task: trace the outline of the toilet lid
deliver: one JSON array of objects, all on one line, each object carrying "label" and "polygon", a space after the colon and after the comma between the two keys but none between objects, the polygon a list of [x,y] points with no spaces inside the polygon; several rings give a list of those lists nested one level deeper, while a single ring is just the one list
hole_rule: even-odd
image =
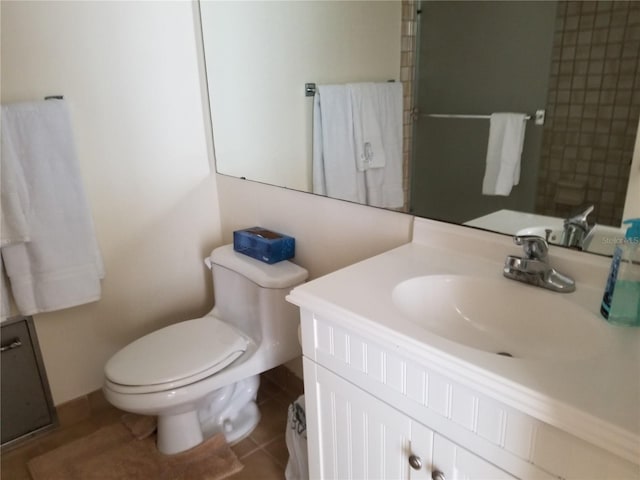
[{"label": "toilet lid", "polygon": [[165,385],[171,389],[207,377],[226,367],[236,359],[248,348],[248,339],[232,327],[213,316],[208,315],[201,318],[181,322],[158,330],[140,338],[117,352],[105,365],[105,375],[111,382],[125,386],[142,386]]}]

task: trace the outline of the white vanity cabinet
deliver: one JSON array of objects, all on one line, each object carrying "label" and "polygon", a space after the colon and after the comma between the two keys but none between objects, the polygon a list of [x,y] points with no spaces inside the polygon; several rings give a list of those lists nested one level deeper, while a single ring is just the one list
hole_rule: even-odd
[{"label": "white vanity cabinet", "polygon": [[441,480],[464,479],[578,479],[640,479],[640,470],[638,466],[504,404],[490,392],[448,376],[442,362],[429,362],[406,351],[392,337],[386,340],[367,325],[330,315],[317,314],[301,306],[301,317],[310,478],[327,480],[366,479],[428,479]]},{"label": "white vanity cabinet", "polygon": [[516,478],[471,453],[326,369],[305,357],[304,361],[310,458],[310,477],[314,479],[424,479],[443,480],[456,478],[473,480],[482,479],[500,480]]}]

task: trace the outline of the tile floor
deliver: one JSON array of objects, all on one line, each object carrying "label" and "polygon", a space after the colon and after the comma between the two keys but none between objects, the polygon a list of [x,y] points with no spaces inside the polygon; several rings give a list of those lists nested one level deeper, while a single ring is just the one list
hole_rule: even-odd
[{"label": "tile floor", "polygon": [[[288,406],[303,392],[300,380],[289,378],[293,375],[274,370],[263,374],[257,400],[263,417],[259,424],[250,436],[232,447],[233,450],[244,465],[244,469],[227,479],[231,480],[284,480],[284,472],[288,457],[284,434],[286,426]],[[102,427],[119,421],[123,412],[107,404],[88,418],[67,426],[62,426],[28,440],[22,444],[2,453],[0,458],[1,476],[2,480],[31,480],[26,464],[30,459],[91,433]]]}]

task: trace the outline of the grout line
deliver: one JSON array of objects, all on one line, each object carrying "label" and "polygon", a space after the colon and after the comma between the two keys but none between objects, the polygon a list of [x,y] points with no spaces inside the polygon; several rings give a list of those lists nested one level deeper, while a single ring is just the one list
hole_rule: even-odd
[{"label": "grout line", "polygon": [[267,450],[263,448],[264,453],[277,465],[283,469],[287,468],[286,467],[286,464],[282,464],[277,458],[268,451]]},{"label": "grout line", "polygon": [[[241,460],[246,458],[254,453],[259,450],[261,450],[261,449],[260,445],[255,444],[257,445],[252,449],[247,452],[241,456],[238,456],[238,459]],[[231,447],[232,449],[233,451],[233,447]]]}]

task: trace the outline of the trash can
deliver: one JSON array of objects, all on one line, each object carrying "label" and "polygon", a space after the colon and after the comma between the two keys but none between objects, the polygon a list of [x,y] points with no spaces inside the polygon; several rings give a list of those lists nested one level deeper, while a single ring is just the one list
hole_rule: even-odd
[{"label": "trash can", "polygon": [[289,459],[285,471],[285,476],[286,480],[308,480],[309,476],[308,465],[306,422],[304,396],[303,394],[289,406],[288,413],[288,417],[285,438],[289,454]]}]

